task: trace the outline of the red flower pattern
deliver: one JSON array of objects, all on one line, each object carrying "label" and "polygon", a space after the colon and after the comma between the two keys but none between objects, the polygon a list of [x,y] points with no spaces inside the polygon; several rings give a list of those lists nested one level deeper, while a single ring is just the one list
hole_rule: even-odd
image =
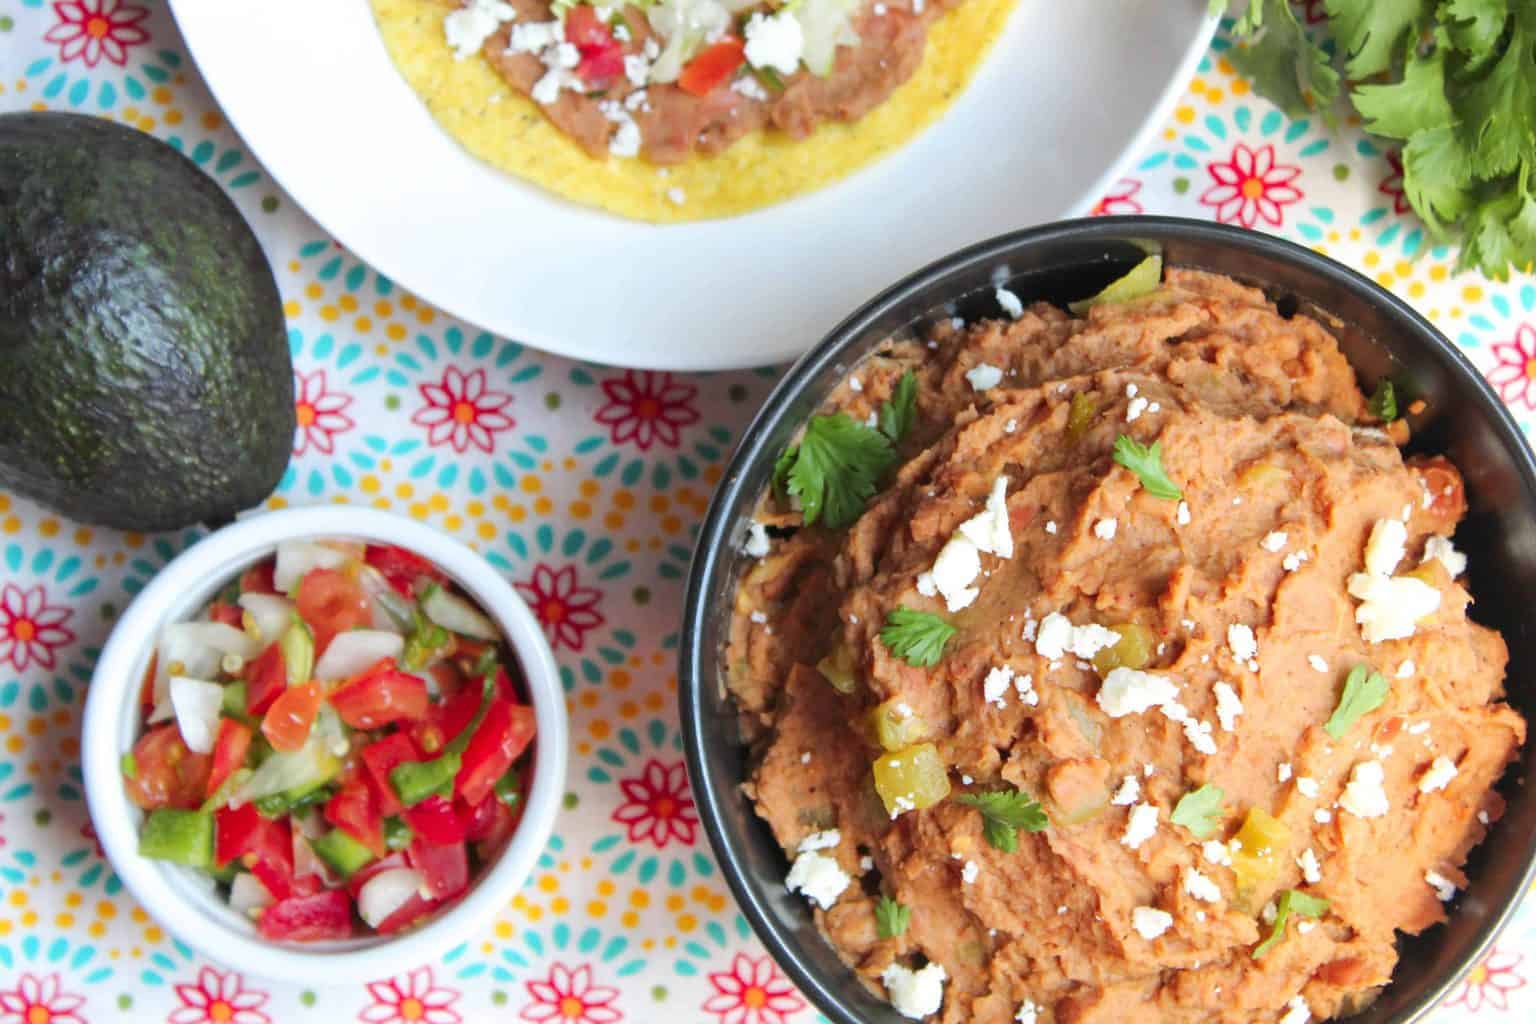
[{"label": "red flower pattern", "polygon": [[620,995],[618,989],[594,984],[590,965],[583,965],[572,971],[557,961],[552,967],[546,980],[529,980],[525,984],[533,1001],[523,1008],[520,1015],[524,1020],[535,1022],[557,1022],[561,1024],[611,1024],[622,1019],[622,1012],[612,1005]]},{"label": "red flower pattern", "polygon": [[182,1005],[170,1013],[167,1024],[269,1024],[271,1019],[261,1009],[268,1001],[268,994],[246,988],[239,974],[233,971],[226,973],[205,965],[199,972],[196,984],[183,983],[175,986],[175,994]]},{"label": "red flower pattern", "polygon": [[435,446],[449,444],[458,453],[464,453],[471,445],[487,453],[495,453],[495,433],[511,429],[516,423],[504,410],[513,399],[510,393],[491,390],[487,387],[485,370],[479,369],[467,374],[450,365],[439,383],[422,383],[419,388],[426,404],[412,416],[412,423],[428,428],[428,443]]},{"label": "red flower pattern", "polygon": [[25,591],[14,584],[6,583],[0,590],[0,663],[9,662],[17,671],[23,671],[32,663],[51,670],[56,665],[55,651],[75,640],[75,634],[64,625],[74,613],[67,607],[49,605],[42,584]]},{"label": "red flower pattern", "polygon": [[1098,200],[1090,212],[1091,216],[1139,214],[1144,212],[1144,207],[1136,198],[1142,187],[1142,181],[1129,178],[1121,178],[1111,190]]},{"label": "red flower pattern", "polygon": [[1411,208],[1404,193],[1404,170],[1400,151],[1390,151],[1386,157],[1392,172],[1378,184],[1378,191],[1392,199],[1394,213],[1401,215],[1408,213]]},{"label": "red flower pattern", "polygon": [[585,633],[603,624],[605,619],[596,608],[603,594],[600,590],[579,585],[575,567],[568,566],[557,571],[544,564],[536,566],[531,580],[513,583],[518,592],[529,604],[551,638],[552,645],[557,649],[565,647],[575,651],[583,650]]},{"label": "red flower pattern", "polygon": [[595,415],[596,421],[610,427],[611,440],[616,444],[633,443],[644,452],[659,440],[664,445],[675,448],[680,444],[680,428],[699,422],[700,414],[692,405],[698,391],[695,386],[674,379],[671,373],[646,371],[627,371],[623,377],[606,379],[600,384],[609,401]]},{"label": "red flower pattern", "polygon": [[1472,968],[1444,1002],[1445,1007],[1461,1006],[1472,1012],[1480,1010],[1485,1005],[1503,1012],[1509,1010],[1509,993],[1525,986],[1527,980],[1515,970],[1524,959],[1519,954],[1500,950],[1495,946],[1485,958]]},{"label": "red flower pattern", "polygon": [[436,985],[431,967],[424,966],[391,979],[368,983],[367,989],[374,1001],[360,1013],[359,1019],[367,1024],[458,1024],[463,1019],[452,1007],[461,995],[457,990]]},{"label": "red flower pattern", "polygon": [[1536,409],[1536,327],[1524,322],[1518,328],[1512,341],[1494,344],[1490,350],[1497,364],[1488,372],[1488,378],[1506,403],[1513,404],[1518,401],[1528,408]]},{"label": "red flower pattern", "polygon": [[629,842],[636,843],[647,839],[659,849],[674,840],[687,844],[695,842],[698,819],[694,802],[690,792],[684,763],[679,761],[669,766],[653,759],[648,761],[639,777],[620,780],[619,785],[627,801],[613,813],[613,819],[627,827]]},{"label": "red flower pattern", "polygon": [[352,402],[352,397],[340,392],[328,390],[324,368],[306,375],[294,370],[295,410],[297,423],[292,454],[297,456],[312,448],[327,455],[334,453],[334,436],[354,427],[356,423],[343,412]]},{"label": "red flower pattern", "polygon": [[52,973],[46,976],[35,976],[29,973],[22,973],[14,990],[0,990],[0,1024],[85,1024],[84,1018],[77,1012],[85,1003],[84,996],[63,992],[58,973]]},{"label": "red flower pattern", "polygon": [[1300,166],[1276,164],[1273,146],[1268,144],[1253,150],[1243,143],[1238,143],[1228,161],[1208,163],[1207,170],[1215,183],[1200,196],[1200,204],[1214,207],[1216,221],[1253,228],[1260,220],[1277,227],[1283,224],[1283,207],[1299,201],[1304,194],[1291,183],[1302,173]]},{"label": "red flower pattern", "polygon": [[141,24],[150,14],[147,8],[117,0],[56,0],[52,6],[58,21],[43,37],[45,41],[58,44],[60,60],[66,62],[82,59],[86,66],[94,68],[103,57],[119,66],[125,66],[129,48],[148,42],[150,34]]},{"label": "red flower pattern", "polygon": [[805,1008],[805,1003],[768,957],[755,958],[739,952],[734,958],[729,970],[710,974],[708,980],[716,992],[701,1006],[705,1013],[717,1015],[717,1024],[785,1024],[789,1016]]}]

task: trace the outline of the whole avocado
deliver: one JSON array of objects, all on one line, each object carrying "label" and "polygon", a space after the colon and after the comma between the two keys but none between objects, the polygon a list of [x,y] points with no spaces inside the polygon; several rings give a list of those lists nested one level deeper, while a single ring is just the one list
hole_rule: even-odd
[{"label": "whole avocado", "polygon": [[293,377],[281,303],[272,272],[249,225],[220,187],[174,148],[134,129],[84,115],[28,111],[0,116],[0,485],[45,504],[75,520],[146,532],[221,521],[269,496],[285,469],[295,429]]}]

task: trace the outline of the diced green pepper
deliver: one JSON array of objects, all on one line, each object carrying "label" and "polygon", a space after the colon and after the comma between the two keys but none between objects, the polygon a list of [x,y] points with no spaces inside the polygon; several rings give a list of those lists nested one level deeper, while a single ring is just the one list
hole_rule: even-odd
[{"label": "diced green pepper", "polygon": [[226,716],[241,719],[246,718],[247,692],[247,684],[243,679],[229,683],[224,686],[222,697],[221,713]]},{"label": "diced green pepper", "polygon": [[212,864],[213,854],[214,823],[212,814],[196,811],[163,808],[152,811],[145,821],[140,833],[138,851],[142,856],[179,863],[191,867],[205,869]]},{"label": "diced green pepper", "polygon": [[894,817],[906,811],[923,809],[944,800],[950,793],[949,775],[933,743],[923,743],[884,755],[874,761],[872,768],[875,787],[888,813]]},{"label": "diced green pepper", "polygon": [[1156,645],[1155,635],[1148,627],[1133,623],[1110,627],[1120,638],[1117,643],[1096,653],[1093,658],[1093,665],[1101,676],[1106,676],[1114,669],[1120,667],[1136,670],[1142,669],[1151,661]]},{"label": "diced green pepper", "polygon": [[122,755],[120,762],[120,766],[121,774],[126,778],[132,780],[137,778],[138,772],[138,767],[135,755],[131,751]]},{"label": "diced green pepper", "polygon": [[1099,411],[1097,402],[1085,392],[1078,392],[1073,395],[1070,403],[1067,428],[1068,439],[1075,442],[1085,434],[1098,416]]},{"label": "diced green pepper", "polygon": [[231,773],[213,794],[209,795],[202,805],[200,809],[206,812],[215,811],[229,803],[232,796],[240,787],[246,784],[254,773],[250,768],[241,767]]},{"label": "diced green pepper", "polygon": [[868,712],[866,720],[871,739],[885,751],[896,751],[912,745],[923,739],[927,732],[926,723],[914,714],[904,701],[894,698],[877,705]]},{"label": "diced green pepper", "polygon": [[515,766],[498,779],[494,785],[494,791],[498,799],[509,808],[516,808],[523,798],[524,785],[520,769]]},{"label": "diced green pepper", "polygon": [[413,806],[435,793],[451,788],[454,779],[462,765],[462,757],[473,735],[485,718],[495,691],[495,675],[488,675],[483,678],[481,702],[470,722],[444,749],[438,757],[426,762],[405,762],[395,766],[390,773],[390,781],[400,801],[407,806]]},{"label": "diced green pepper", "polygon": [[857,686],[857,678],[854,672],[854,661],[852,653],[845,645],[839,642],[832,651],[818,662],[817,669],[837,692],[844,694],[852,694]]},{"label": "diced green pepper", "polygon": [[335,794],[335,788],[325,781],[317,784],[300,787],[256,799],[254,802],[257,809],[263,816],[275,819],[311,806],[327,802]]},{"label": "diced green pepper", "polygon": [[383,823],[385,846],[392,851],[400,850],[408,846],[414,837],[414,832],[408,824],[401,818],[397,816],[388,816]]},{"label": "diced green pepper", "polygon": [[288,687],[306,685],[311,679],[315,657],[315,645],[313,632],[303,620],[294,614],[292,621],[279,638],[279,646],[283,658]]},{"label": "diced green pepper", "polygon": [[346,832],[338,828],[310,841],[311,849],[330,867],[345,878],[350,876],[376,858],[369,849]]},{"label": "diced green pepper", "polygon": [[472,676],[482,678],[488,675],[495,675],[499,667],[499,653],[495,647],[488,647],[478,657],[472,669]]},{"label": "diced green pepper", "polygon": [[1111,282],[1093,296],[1069,304],[1070,311],[1076,315],[1081,315],[1094,305],[1126,302],[1155,291],[1161,285],[1162,273],[1162,259],[1160,254],[1152,254],[1145,257],[1125,274]]},{"label": "diced green pepper", "polygon": [[[413,628],[405,643],[400,663],[405,670],[414,672],[422,670],[442,651],[448,648],[452,642],[451,634],[447,630],[428,619],[418,605],[412,612]],[[430,587],[425,593],[432,592]]]}]

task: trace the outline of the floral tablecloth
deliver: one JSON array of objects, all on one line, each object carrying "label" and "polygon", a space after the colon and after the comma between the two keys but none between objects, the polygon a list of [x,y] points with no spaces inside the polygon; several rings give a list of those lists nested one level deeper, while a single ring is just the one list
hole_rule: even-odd
[{"label": "floral tablecloth", "polygon": [[[674,644],[690,539],[737,434],[776,379],[772,368],[706,377],[609,369],[545,355],[450,318],[369,268],[327,236],[281,193],[221,117],[159,0],[0,0],[0,109],[70,109],[123,121],[175,144],[229,190],[263,238],[283,293],[295,366],[298,422],[291,465],[270,505],[358,502],[409,514],[468,541],[504,570],[544,623],[561,664],[573,727],[570,785],[552,843],[526,887],[484,932],[407,974],[311,990],[208,963],[171,938],[128,896],[102,856],[83,805],[78,743],[81,705],[95,655],[116,616],[160,566],[201,535],[199,529],[148,537],[76,525],[0,492],[0,1024],[65,1024],[112,1019],[173,1022],[410,1021],[700,1022],[704,1024],[808,1024],[819,1019],[752,938],[707,850],[688,791],[675,712]],[[1453,253],[1431,247],[1402,199],[1399,162],[1346,124],[1340,131],[1283,116],[1235,79],[1218,38],[1165,128],[1094,211],[1180,213],[1277,232],[1356,265],[1409,299],[1466,349],[1529,429],[1536,406],[1536,278],[1499,284],[1452,272]],[[1536,901],[1529,901],[1511,927],[1433,1019],[1536,1017]]]}]

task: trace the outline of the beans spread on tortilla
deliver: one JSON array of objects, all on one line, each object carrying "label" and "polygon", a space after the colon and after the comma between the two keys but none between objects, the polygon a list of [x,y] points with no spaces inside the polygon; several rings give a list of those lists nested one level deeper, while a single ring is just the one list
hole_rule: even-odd
[{"label": "beans spread on tortilla", "polygon": [[893,341],[854,370],[784,458],[743,544],[753,560],[739,583],[728,649],[728,677],[754,757],[746,791],[788,855],[787,884],[812,902],[819,924],[845,961],[907,1016],[957,1024],[1159,1021],[1302,1021],[1347,1014],[1368,1004],[1393,975],[1396,932],[1417,933],[1445,919],[1444,903],[1468,882],[1459,867],[1504,807],[1493,787],[1524,738],[1525,721],[1502,700],[1507,650],[1499,634],[1469,619],[1464,557],[1449,540],[1466,508],[1460,473],[1445,458],[1402,457],[1407,425],[1363,394],[1333,335],[1314,318],[1283,314],[1258,291],[1212,273],[1154,269],[1147,294],[1113,293],[1079,315],[998,293],[1007,319],[941,324],[925,339]]}]

